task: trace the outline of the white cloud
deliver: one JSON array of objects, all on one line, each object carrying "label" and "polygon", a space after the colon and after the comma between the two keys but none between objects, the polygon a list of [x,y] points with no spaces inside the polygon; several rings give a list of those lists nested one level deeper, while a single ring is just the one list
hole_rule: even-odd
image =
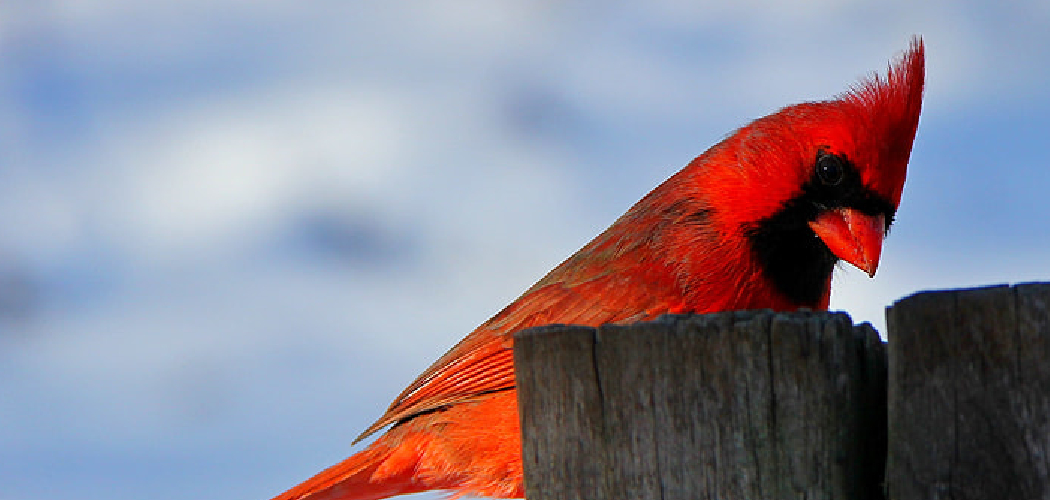
[{"label": "white cloud", "polygon": [[151,118],[152,123],[125,124],[109,137],[106,153],[95,161],[108,167],[110,182],[105,217],[116,224],[112,237],[130,239],[142,251],[157,255],[172,247],[196,247],[243,236],[245,230],[252,232],[274,230],[268,226],[320,195],[366,204],[397,194],[399,183],[411,173],[416,122],[410,110],[398,104],[397,95],[301,86],[280,93],[258,92],[227,102],[204,101],[176,111],[171,110]]}]

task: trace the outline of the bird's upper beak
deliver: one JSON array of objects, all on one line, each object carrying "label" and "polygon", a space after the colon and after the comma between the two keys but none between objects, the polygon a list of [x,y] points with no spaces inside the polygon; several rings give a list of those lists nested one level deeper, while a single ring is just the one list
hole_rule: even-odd
[{"label": "bird's upper beak", "polygon": [[833,254],[865,272],[872,278],[875,274],[879,261],[886,228],[883,214],[871,216],[850,208],[839,208],[827,210],[819,214],[816,220],[808,224],[820,239],[826,244]]}]

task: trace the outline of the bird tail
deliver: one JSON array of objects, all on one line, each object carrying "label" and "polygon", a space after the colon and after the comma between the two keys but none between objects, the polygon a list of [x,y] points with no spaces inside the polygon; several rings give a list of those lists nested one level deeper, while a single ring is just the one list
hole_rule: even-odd
[{"label": "bird tail", "polygon": [[426,487],[417,483],[412,477],[415,467],[396,467],[401,470],[388,471],[391,462],[401,462],[401,460],[390,460],[397,450],[385,445],[382,438],[370,447],[321,472],[291,489],[273,498],[273,500],[376,500],[392,496],[423,491]]}]

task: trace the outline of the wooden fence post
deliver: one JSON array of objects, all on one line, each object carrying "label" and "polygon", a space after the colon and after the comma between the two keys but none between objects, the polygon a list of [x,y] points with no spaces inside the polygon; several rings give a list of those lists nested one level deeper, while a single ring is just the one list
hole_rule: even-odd
[{"label": "wooden fence post", "polygon": [[944,499],[962,500],[1023,499],[1050,499],[1048,476],[1050,465],[1050,283],[953,291],[920,293],[896,302],[887,312],[889,347],[888,438],[887,489],[891,500]]},{"label": "wooden fence post", "polygon": [[523,331],[515,336],[515,358],[528,500],[600,499],[604,500],[785,499],[880,499],[885,443],[885,348],[870,325],[854,326],[846,314],[806,313],[734,312],[700,316],[668,316],[653,322],[597,328],[552,326]]}]

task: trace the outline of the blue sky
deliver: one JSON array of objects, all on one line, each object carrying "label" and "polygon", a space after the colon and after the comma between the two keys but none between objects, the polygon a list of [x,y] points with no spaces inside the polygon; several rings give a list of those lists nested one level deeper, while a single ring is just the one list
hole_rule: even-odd
[{"label": "blue sky", "polygon": [[831,306],[883,327],[883,307],[915,290],[1050,279],[1050,156],[1047,152],[1050,66],[1050,6],[1040,0],[991,7],[979,2],[699,2],[355,2],[65,0],[4,2],[0,13],[0,310],[0,500],[149,498],[266,499],[353,452],[349,444],[428,363],[614,220],[642,195],[741,124],[792,103],[834,96],[871,71],[882,71],[915,33],[927,43],[928,88],[902,204],[875,280],[850,267],[837,272]]}]

